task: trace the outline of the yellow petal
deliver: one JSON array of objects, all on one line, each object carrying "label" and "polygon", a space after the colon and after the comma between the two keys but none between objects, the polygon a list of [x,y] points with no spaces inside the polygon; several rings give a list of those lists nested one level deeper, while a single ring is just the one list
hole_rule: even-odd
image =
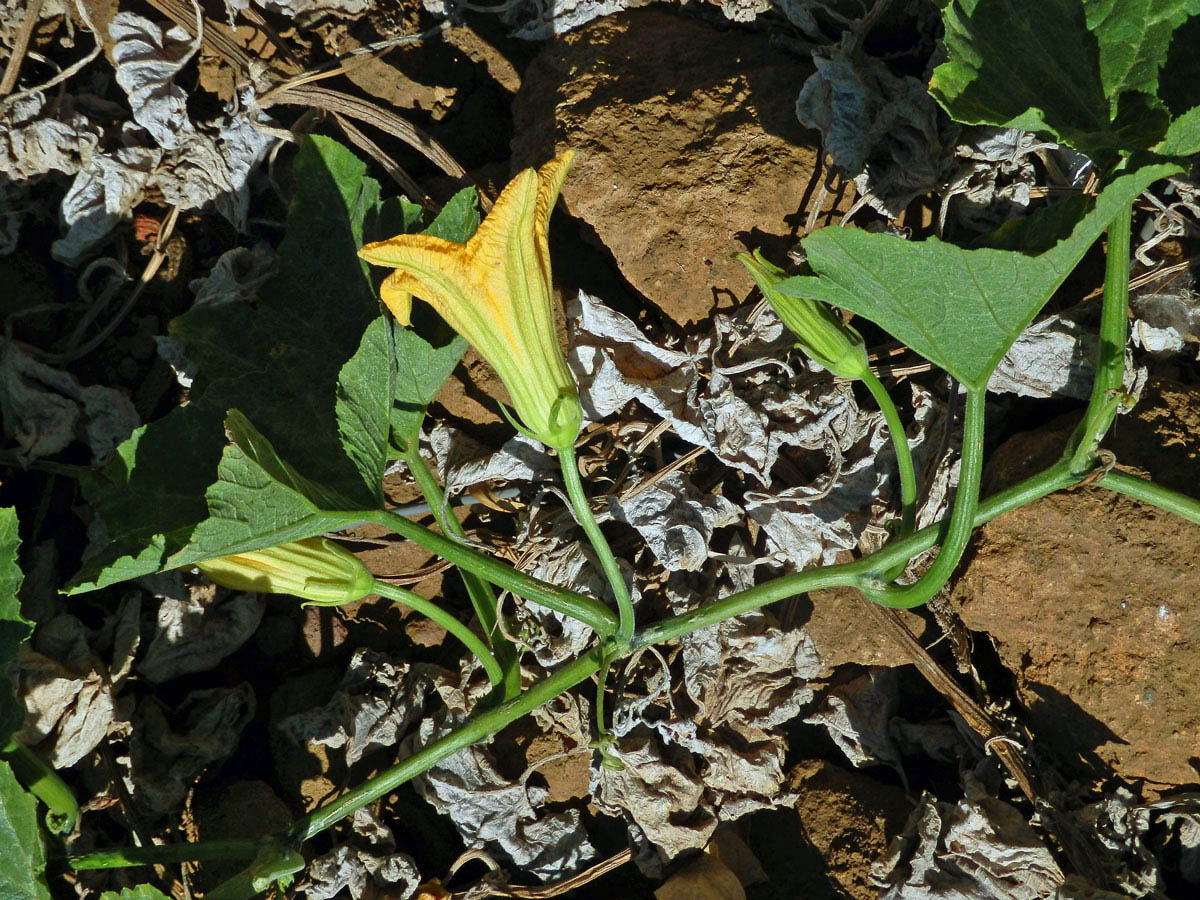
[{"label": "yellow petal", "polygon": [[574,150],[568,150],[544,165],[537,171],[538,183],[537,200],[535,216],[535,226],[539,235],[544,239],[548,232],[549,219],[562,187],[576,154]]},{"label": "yellow petal", "polygon": [[418,251],[430,256],[443,255],[447,263],[463,251],[464,245],[433,236],[420,234],[403,234],[393,238],[364,245],[358,252],[359,257],[371,264],[390,267],[406,266],[413,252]]},{"label": "yellow petal", "polygon": [[396,270],[385,278],[380,287],[381,299],[400,324],[407,326],[411,325],[411,315],[413,294],[413,290],[419,290],[419,282],[408,273]]},{"label": "yellow petal", "polygon": [[531,219],[536,205],[538,185],[537,175],[531,168],[520,172],[504,188],[492,208],[468,243],[469,247],[505,245],[513,234],[519,234],[525,220]]},{"label": "yellow petal", "polygon": [[398,303],[399,313],[411,311],[411,301],[404,298],[405,293],[416,296],[433,306],[447,323],[473,343],[479,337],[498,330],[505,333],[510,317],[504,299],[488,288],[485,271],[480,268],[480,255],[487,256],[493,252],[491,247],[477,244],[474,238],[465,245],[426,235],[402,235],[389,240],[366,245],[358,254],[372,264],[391,266],[397,269],[384,283],[388,295],[382,299],[391,306],[389,299]]}]

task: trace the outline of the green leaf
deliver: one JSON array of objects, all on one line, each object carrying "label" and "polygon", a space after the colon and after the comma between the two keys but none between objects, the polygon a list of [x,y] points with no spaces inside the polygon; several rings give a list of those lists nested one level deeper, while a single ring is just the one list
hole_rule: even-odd
[{"label": "green leaf", "polygon": [[10,671],[16,659],[20,646],[32,633],[32,625],[22,615],[18,594],[23,578],[17,558],[19,548],[18,519],[14,508],[0,508],[0,747],[4,744],[12,733],[20,727],[24,716],[24,709],[12,694]]},{"label": "green leaf", "polygon": [[23,789],[7,763],[0,760],[0,900],[48,900],[50,895],[44,879],[45,855],[38,824],[36,799]]},{"label": "green leaf", "polygon": [[853,229],[825,228],[803,241],[809,262],[817,276],[797,276],[779,284],[780,291],[846,308],[872,321],[971,388],[982,389],[1013,341],[1036,315],[1115,215],[1125,212],[1129,203],[1153,181],[1179,171],[1179,166],[1158,163],[1115,178],[1062,239],[1065,218],[1054,206],[1025,220],[1002,234],[1003,244],[1017,249],[965,249],[933,239],[919,242]]},{"label": "green leaf", "polygon": [[119,891],[108,891],[101,893],[100,900],[172,900],[160,890],[150,885],[143,884],[128,888],[124,888]]},{"label": "green leaf", "polygon": [[432,222],[422,233],[458,243],[465,243],[478,229],[480,222],[480,216],[477,204],[477,195],[474,188],[465,188],[456,193],[445,205]]},{"label": "green leaf", "polygon": [[381,315],[367,327],[357,352],[343,367],[339,375],[335,411],[342,448],[367,483],[375,487],[374,506],[382,505],[382,481],[388,460],[389,418],[377,412],[390,409],[395,388],[395,347],[391,339],[392,319]]},{"label": "green leaf", "polygon": [[929,91],[957,122],[1021,128],[1046,133],[1086,153],[1135,150],[1153,146],[1166,133],[1171,115],[1159,96],[1160,73],[1174,32],[1188,16],[1200,11],[1199,0],[952,0],[942,10],[948,61],[935,69]]},{"label": "green leaf", "polygon": [[[193,401],[222,412],[237,407],[270,437],[282,456],[314,479],[366,505],[378,498],[378,486],[372,482],[373,470],[360,471],[342,450],[336,400],[341,369],[359,349],[366,327],[380,315],[377,295],[357,251],[363,242],[363,219],[379,205],[379,184],[365,176],[366,166],[339,144],[315,137],[297,157],[293,173],[298,188],[289,208],[287,230],[280,246],[277,273],[264,287],[255,306],[238,302],[198,306],[174,322],[172,330],[186,343],[188,357],[199,372],[192,388]],[[362,410],[363,415],[381,416],[379,404],[375,410]]]},{"label": "green leaf", "polygon": [[[291,466],[348,504],[363,508],[378,506],[391,406],[387,390],[390,356],[381,355],[383,324],[367,335],[368,327],[381,316],[376,291],[366,267],[356,256],[368,220],[373,227],[414,221],[415,207],[402,201],[380,205],[378,184],[365,176],[366,166],[336,142],[317,137],[305,141],[293,165],[295,188],[276,273],[261,290],[257,304],[229,303],[196,307],[172,324],[197,372],[188,405],[138,431],[103,470],[82,482],[104,536],[76,577],[73,590],[91,589],[158,570],[181,553],[209,512],[204,493],[216,481],[225,443],[222,425],[229,409],[240,409]],[[371,367],[382,385],[371,384]]]},{"label": "green leaf", "polygon": [[282,459],[270,442],[238,410],[230,410],[225,429],[231,443],[224,451],[218,470],[218,480],[207,492],[207,501],[210,515],[196,527],[186,547],[167,560],[167,567],[173,568],[302,539],[350,525],[359,517],[345,514],[360,509],[350,500],[307,478]]},{"label": "green leaf", "polygon": [[[394,324],[396,350],[395,355],[396,368],[394,402],[391,419],[393,444],[400,453],[417,440],[428,406],[457,365],[468,344],[433,314],[423,317],[421,307],[416,307],[413,314],[414,328]],[[433,320],[425,324],[423,318]]]},{"label": "green leaf", "polygon": [[1185,157],[1200,153],[1200,106],[1196,106],[1172,121],[1162,141],[1153,148],[1154,152],[1164,156]]},{"label": "green leaf", "polygon": [[1174,118],[1162,142],[1152,149],[1162,155],[1182,157],[1200,153],[1200,50],[1200,15],[1194,15],[1175,31],[1166,60],[1161,72],[1159,93]]},{"label": "green leaf", "polygon": [[[103,470],[83,481],[104,538],[76,577],[74,591],[92,589],[151,572],[327,531],[339,511],[372,509],[382,504],[381,483],[389,453],[393,411],[407,432],[459,359],[464,345],[441,330],[393,331],[390,317],[382,317],[372,274],[356,255],[363,242],[413,230],[420,221],[421,207],[400,198],[380,203],[378,184],[365,176],[366,166],[346,149],[324,138],[305,142],[293,165],[296,188],[275,276],[261,289],[257,304],[231,303],[197,306],[171,326],[197,372],[188,406],[138,431]],[[475,192],[470,189],[455,194],[426,232],[462,243],[480,224]],[[226,449],[224,424],[236,446]]]}]

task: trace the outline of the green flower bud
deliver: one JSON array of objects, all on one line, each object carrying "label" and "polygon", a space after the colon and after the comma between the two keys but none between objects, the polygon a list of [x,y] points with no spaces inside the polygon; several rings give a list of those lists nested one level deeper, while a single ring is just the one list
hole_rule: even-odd
[{"label": "green flower bud", "polygon": [[787,295],[778,290],[777,285],[787,277],[784,271],[763,258],[760,250],[755,250],[752,256],[744,253],[736,256],[745,265],[768,301],[785,325],[797,338],[800,349],[814,361],[836,375],[850,379],[861,379],[870,370],[863,338],[854,328],[844,323],[836,311],[821,302]]},{"label": "green flower bud", "polygon": [[293,595],[314,605],[334,606],[356,601],[373,591],[375,578],[356,557],[338,545],[320,536],[260,550],[206,561],[197,565],[215,584],[232,589]]}]

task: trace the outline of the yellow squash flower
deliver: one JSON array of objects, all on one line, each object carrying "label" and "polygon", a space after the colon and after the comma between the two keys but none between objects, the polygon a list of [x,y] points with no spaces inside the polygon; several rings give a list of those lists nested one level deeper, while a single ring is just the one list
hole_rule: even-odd
[{"label": "yellow squash flower", "polygon": [[375,578],[356,557],[338,545],[322,537],[314,537],[269,548],[205,561],[197,565],[214,583],[231,589],[292,595],[315,605],[339,605],[359,600],[374,590]]},{"label": "yellow squash flower", "polygon": [[413,295],[427,302],[491,364],[506,386],[522,426],[528,433],[554,449],[570,448],[578,434],[582,419],[577,386],[559,345],[554,322],[547,224],[574,154],[570,150],[537,170],[525,169],[507,185],[474,236],[463,245],[428,235],[408,234],[364,246],[359,255],[370,263],[396,269],[382,283],[381,298],[401,323],[409,324]]}]

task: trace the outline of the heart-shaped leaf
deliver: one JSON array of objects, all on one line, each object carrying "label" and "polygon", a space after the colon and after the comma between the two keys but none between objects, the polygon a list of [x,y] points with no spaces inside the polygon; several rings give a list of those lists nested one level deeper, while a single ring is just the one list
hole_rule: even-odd
[{"label": "heart-shaped leaf", "polygon": [[992,247],[966,249],[934,239],[919,242],[855,229],[826,228],[805,239],[804,248],[815,276],[797,276],[779,283],[779,291],[845,308],[872,321],[966,385],[981,390],[1016,337],[1028,325],[1116,214],[1123,214],[1130,202],[1153,181],[1179,171],[1178,165],[1155,164],[1115,178],[1072,225],[1079,206],[1051,207],[1002,231],[998,238],[1012,250]]}]

